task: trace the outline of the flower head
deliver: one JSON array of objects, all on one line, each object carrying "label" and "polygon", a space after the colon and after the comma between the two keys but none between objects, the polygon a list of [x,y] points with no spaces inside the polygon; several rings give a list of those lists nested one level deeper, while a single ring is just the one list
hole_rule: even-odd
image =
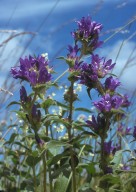
[{"label": "flower head", "polygon": [[113,69],[115,65],[115,64],[116,63],[112,64],[112,60],[111,59],[107,61],[106,62],[105,58],[100,58],[99,55],[95,54],[97,55],[92,55],[92,65],[93,71],[96,75],[97,74],[98,77],[101,78],[105,77],[109,72],[109,71]]},{"label": "flower head", "polygon": [[31,101],[31,97],[28,97],[27,94],[26,90],[24,86],[22,86],[20,90],[20,99],[22,103],[27,103]]},{"label": "flower head", "polygon": [[72,33],[72,34],[76,40],[78,38],[86,39],[90,38],[92,36],[97,36],[98,38],[98,35],[100,32],[102,28],[102,24],[96,22],[91,20],[90,16],[86,16],[88,17],[81,17],[83,18],[79,21],[76,21],[78,26],[78,27],[77,31]]},{"label": "flower head", "polygon": [[112,98],[109,94],[105,94],[101,99],[100,101],[96,102],[94,102],[95,107],[101,111],[102,112],[107,111],[105,112],[109,112],[111,110],[112,106]]},{"label": "flower head", "polygon": [[115,91],[116,88],[121,84],[117,78],[116,79],[111,76],[109,77],[105,80],[105,87],[106,89],[111,91]]},{"label": "flower head", "polygon": [[74,37],[75,41],[80,41],[84,43],[84,42],[88,43],[86,44],[89,49],[90,49],[90,53],[95,49],[101,45],[102,43],[103,42],[99,41],[99,34],[102,28],[102,24],[98,23],[94,21],[92,21],[90,16],[86,17],[81,17],[83,18],[79,21],[77,21],[78,29],[74,32],[72,32],[72,36]]},{"label": "flower head", "polygon": [[125,94],[123,97],[123,102],[122,107],[129,107],[131,103],[128,99],[128,95]]},{"label": "flower head", "polygon": [[94,88],[95,86],[95,84],[98,79],[98,77],[96,73],[94,73],[93,69],[91,64],[83,63],[81,68],[81,72],[79,76],[80,83],[85,85],[90,88]]},{"label": "flower head", "polygon": [[119,109],[120,107],[124,107],[124,97],[119,95],[116,95],[116,94],[112,96],[108,93],[107,93],[99,100],[101,101],[95,102],[94,103],[95,107],[102,112],[108,112],[112,110],[110,109]]},{"label": "flower head", "polygon": [[38,107],[34,104],[32,108],[32,112],[31,113],[32,119],[34,123],[35,124],[36,124],[40,123],[41,119],[41,111],[36,108]]},{"label": "flower head", "polygon": [[11,72],[14,78],[18,78],[22,80],[24,80],[30,82],[31,85],[34,86],[41,84],[45,84],[45,83],[50,81],[51,79],[51,75],[48,70],[47,65],[48,67],[48,62],[49,61],[45,60],[45,57],[39,56],[35,58],[36,57],[29,56],[29,58],[26,57],[25,59],[20,58],[20,66],[11,68]]},{"label": "flower head", "polygon": [[73,59],[71,60],[75,59],[74,60],[77,58],[77,54],[79,50],[78,45],[76,45],[73,47],[70,45],[68,45],[68,49],[69,53],[67,55],[68,59]]}]

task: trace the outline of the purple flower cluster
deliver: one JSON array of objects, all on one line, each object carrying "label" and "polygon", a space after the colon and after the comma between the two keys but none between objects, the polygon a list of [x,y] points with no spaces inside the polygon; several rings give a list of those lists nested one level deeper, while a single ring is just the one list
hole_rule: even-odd
[{"label": "purple flower cluster", "polygon": [[91,20],[92,19],[88,16],[89,17],[81,17],[83,18],[79,21],[76,21],[78,26],[77,30],[74,32],[72,32],[72,33],[73,38],[74,36],[75,42],[79,41],[85,45],[86,45],[86,48],[81,51],[84,52],[85,55],[91,53],[102,44],[102,41],[99,41],[99,34],[102,28],[102,24],[96,22]]},{"label": "purple flower cluster", "polygon": [[22,59],[21,57],[20,62],[20,66],[11,68],[11,72],[13,76],[15,79],[20,78],[18,79],[24,80],[30,82],[31,85],[34,86],[41,84],[45,84],[45,83],[50,81],[51,79],[51,75],[48,70],[48,62],[45,58],[41,56],[36,57],[29,56],[29,58]]},{"label": "purple flower cluster", "polygon": [[101,101],[95,102],[94,103],[95,107],[102,112],[108,112],[112,110],[110,109],[119,109],[121,107],[127,107],[130,105],[126,105],[126,103],[129,104],[129,101],[126,101],[126,96],[115,95],[111,96],[111,95],[107,93],[99,100]]},{"label": "purple flower cluster", "polygon": [[79,21],[77,21],[78,29],[74,32],[72,34],[73,38],[74,36],[75,41],[79,41],[83,42],[85,41],[89,46],[92,50],[93,50],[100,46],[102,43],[103,42],[99,41],[99,34],[102,28],[102,24],[96,22],[91,20],[90,16],[86,17],[81,17],[83,18]]},{"label": "purple flower cluster", "polygon": [[[80,83],[85,85],[90,88],[95,88],[95,84],[99,78],[103,78],[104,77],[108,74],[110,70],[112,70],[116,63],[112,64],[112,60],[110,60],[106,61],[105,58],[101,58],[97,55],[92,55],[92,60],[91,64],[87,64],[87,63],[82,64],[81,69],[81,73],[79,77],[80,81]],[[117,83],[117,87],[119,84],[120,83],[114,80],[110,79],[111,80],[107,80],[106,85],[108,87],[111,89],[115,88]]]}]

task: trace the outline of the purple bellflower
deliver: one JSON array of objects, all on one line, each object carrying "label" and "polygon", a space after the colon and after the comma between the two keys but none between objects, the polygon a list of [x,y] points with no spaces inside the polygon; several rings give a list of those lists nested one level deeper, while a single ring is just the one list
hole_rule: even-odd
[{"label": "purple bellflower", "polygon": [[121,107],[127,107],[125,106],[124,106],[124,102],[126,102],[124,99],[124,97],[119,95],[115,95],[111,96],[111,95],[107,93],[99,100],[101,101],[95,102],[94,103],[95,107],[102,112],[108,112],[112,110],[110,109],[119,109]]},{"label": "purple bellflower", "polygon": [[38,110],[36,105],[34,104],[32,108],[32,113],[31,111],[32,119],[35,120],[33,121],[37,123],[38,122],[39,123],[41,119],[41,114],[40,110]]},{"label": "purple bellflower", "polygon": [[122,107],[128,107],[132,104],[131,103],[128,99],[128,95],[125,94],[123,97],[123,103]]},{"label": "purple bellflower", "polygon": [[113,90],[114,92],[116,88],[121,84],[117,78],[116,79],[111,76],[109,77],[105,80],[105,86],[106,90],[109,90],[113,92]]},{"label": "purple bellflower", "polygon": [[72,36],[74,37],[75,41],[77,41],[86,42],[87,48],[88,46],[91,51],[90,52],[90,53],[102,44],[101,40],[100,42],[99,39],[99,34],[102,28],[102,24],[98,23],[94,21],[92,21],[90,16],[86,17],[82,17],[82,18],[80,21],[76,21],[78,26],[78,29],[74,32],[72,32]]},{"label": "purple bellflower", "polygon": [[80,84],[84,84],[85,85],[89,88],[90,88],[90,89],[95,87],[95,84],[98,79],[98,77],[96,73],[94,73],[93,69],[91,64],[83,63],[81,69],[81,74],[79,76]]},{"label": "purple bellflower", "polygon": [[115,65],[115,64],[116,63],[112,64],[112,60],[111,59],[107,61],[106,62],[105,58],[101,57],[103,58],[98,57],[100,56],[96,54],[97,55],[92,55],[92,65],[93,71],[96,75],[97,73],[98,78],[102,78],[106,76],[109,72],[109,71],[113,69]]},{"label": "purple bellflower", "polygon": [[20,66],[11,68],[11,73],[15,79],[20,78],[18,79],[24,80],[30,82],[31,85],[34,86],[41,84],[45,84],[45,83],[50,81],[51,79],[51,75],[48,70],[48,62],[45,58],[41,56],[36,57],[29,56],[29,58],[26,57],[25,59],[20,58]]},{"label": "purple bellflower", "polygon": [[26,90],[24,86],[22,86],[20,90],[20,99],[23,104],[28,103],[32,102],[31,101],[31,97],[28,97],[27,94]]},{"label": "purple bellflower", "polygon": [[100,101],[96,102],[94,102],[94,106],[99,110],[102,112],[106,112],[104,111],[109,112],[111,110],[112,106],[112,99],[110,95],[109,94],[105,94],[101,99]]},{"label": "purple bellflower", "polygon": [[69,53],[67,54],[67,58],[73,60],[73,59],[76,60],[74,59],[78,58],[77,54],[79,50],[78,45],[76,45],[73,47],[70,45],[68,45],[68,49]]}]

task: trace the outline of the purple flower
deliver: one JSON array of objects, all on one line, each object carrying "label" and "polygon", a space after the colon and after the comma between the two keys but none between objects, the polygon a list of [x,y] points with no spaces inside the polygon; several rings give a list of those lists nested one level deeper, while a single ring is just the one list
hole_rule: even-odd
[{"label": "purple flower", "polygon": [[122,135],[128,135],[130,132],[131,128],[129,127],[127,127],[124,131],[124,127],[126,127],[121,123],[117,129],[118,132]]},{"label": "purple flower", "polygon": [[136,140],[136,126],[134,126],[133,136]]},{"label": "purple flower", "polygon": [[90,88],[94,88],[95,86],[95,84],[98,79],[97,73],[96,75],[94,72],[91,64],[83,63],[81,68],[81,72],[79,76],[80,83],[85,85]]},{"label": "purple flower", "polygon": [[113,69],[115,65],[115,64],[116,63],[112,64],[112,60],[111,59],[107,61],[106,62],[105,58],[100,58],[99,55],[95,54],[97,55],[92,55],[92,64],[93,72],[98,75],[99,78],[102,78],[109,73],[109,71]]},{"label": "purple flower", "polygon": [[41,147],[44,145],[44,141],[40,139],[40,138],[38,134],[35,134],[35,139],[38,145]]},{"label": "purple flower", "polygon": [[121,84],[117,78],[116,79],[111,76],[109,77],[105,80],[105,88],[111,91],[113,91]]},{"label": "purple flower", "polygon": [[92,120],[91,121],[89,120],[86,121],[87,125],[96,133],[100,135],[101,134],[103,134],[103,128],[105,128],[106,122],[106,118],[105,120],[104,116],[102,116],[98,115],[96,120],[93,114],[92,116]]},{"label": "purple flower", "polygon": [[40,56],[39,56],[35,58],[31,56],[30,55],[28,59],[27,57],[24,59],[20,58],[20,66],[11,68],[11,72],[14,78],[18,78],[22,80],[24,80],[30,82],[31,85],[34,86],[41,84],[45,84],[45,83],[50,81],[51,79],[51,75],[48,70],[47,68],[48,66],[48,62],[44,57]]},{"label": "purple flower", "polygon": [[100,32],[102,28],[102,24],[98,23],[97,24],[94,20],[93,22],[89,16],[88,17],[84,18],[86,17],[81,17],[83,18],[79,21],[77,21],[78,27],[77,31],[72,33],[72,34],[76,40],[78,38],[86,39],[90,38],[92,36],[98,36],[98,35]]},{"label": "purple flower", "polygon": [[128,101],[128,95],[125,94],[123,97],[123,102],[122,107],[129,107],[131,103],[131,102]]},{"label": "purple flower", "polygon": [[123,102],[123,97],[118,95],[113,95],[112,98],[112,107],[116,109],[117,109],[122,106]]},{"label": "purple flower", "polygon": [[79,50],[78,45],[76,45],[73,47],[70,45],[68,45],[68,49],[69,53],[67,55],[68,59],[76,59],[77,58],[77,54]]},{"label": "purple flower", "polygon": [[110,142],[104,142],[104,151],[105,155],[112,155],[110,154],[115,155],[116,151],[117,151],[121,149],[120,145],[112,146],[112,141],[108,141]]},{"label": "purple flower", "polygon": [[101,45],[102,43],[103,42],[99,41],[99,34],[102,28],[102,24],[96,22],[91,20],[90,16],[86,17],[81,17],[83,18],[79,21],[77,21],[78,29],[74,32],[72,32],[72,36],[74,37],[75,41],[80,41],[86,44],[87,48],[89,48],[86,53],[83,53],[85,54],[87,53],[88,54],[89,52],[92,53],[92,51]]},{"label": "purple flower", "polygon": [[104,111],[109,112],[111,110],[112,106],[112,98],[109,94],[105,94],[101,99],[100,101],[96,102],[94,102],[95,107],[102,112],[106,112]]},{"label": "purple flower", "polygon": [[99,100],[101,101],[95,102],[94,103],[95,107],[102,112],[108,112],[112,110],[110,109],[119,109],[119,108],[124,106],[124,97],[123,97],[119,95],[115,95],[111,96],[111,95],[107,93]]},{"label": "purple flower", "polygon": [[41,114],[40,110],[38,110],[36,105],[34,104],[32,108],[32,112],[31,112],[33,123],[34,121],[34,125],[36,123],[40,123],[41,119]]},{"label": "purple flower", "polygon": [[27,94],[26,90],[24,86],[22,86],[20,90],[20,99],[22,103],[25,103],[30,102],[31,98],[27,96]]},{"label": "purple flower", "polygon": [[104,170],[104,174],[109,174],[113,173],[113,169],[111,167],[107,166],[106,166]]},{"label": "purple flower", "polygon": [[112,152],[113,148],[111,144],[112,144],[112,141],[108,141],[110,142],[104,142],[104,153],[108,155],[110,155]]},{"label": "purple flower", "polygon": [[131,170],[130,166],[124,164],[121,168],[123,170],[127,171]]}]

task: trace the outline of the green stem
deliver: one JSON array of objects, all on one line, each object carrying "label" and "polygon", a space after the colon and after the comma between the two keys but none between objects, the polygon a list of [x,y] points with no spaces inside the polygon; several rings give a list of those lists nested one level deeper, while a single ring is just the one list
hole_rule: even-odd
[{"label": "green stem", "polygon": [[101,136],[101,153],[100,166],[103,172],[105,172],[106,168],[108,164],[107,159],[105,155],[104,143],[107,137],[107,132],[109,129],[110,124],[109,119],[110,118],[106,118],[106,124],[104,129],[103,130],[103,134]]},{"label": "green stem", "polygon": [[43,172],[44,170],[43,175],[43,186],[44,192],[48,191],[46,189],[46,184],[47,180],[46,173],[47,172],[46,168],[46,164],[45,153],[43,155],[43,168],[44,168]]},{"label": "green stem", "polygon": [[[73,137],[71,132],[72,126],[72,122],[73,108],[73,95],[74,97],[73,92],[73,88],[74,90],[73,85],[75,83],[71,82],[70,91],[70,99],[69,103],[70,105],[69,116],[68,118],[69,122],[68,133],[69,141],[71,141],[72,137]],[[76,172],[73,153],[73,149],[74,148],[70,147],[71,164],[72,172],[72,191],[75,192],[76,192]]]},{"label": "green stem", "polygon": [[35,166],[32,167],[33,171],[33,175],[34,185],[34,192],[37,192],[37,184],[36,179]]}]

